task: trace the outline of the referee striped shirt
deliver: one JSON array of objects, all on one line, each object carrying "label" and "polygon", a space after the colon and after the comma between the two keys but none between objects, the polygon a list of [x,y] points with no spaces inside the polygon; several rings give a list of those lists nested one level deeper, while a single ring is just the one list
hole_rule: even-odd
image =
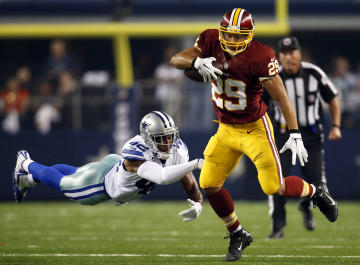
[{"label": "referee striped shirt", "polygon": [[[297,116],[298,123],[300,128],[314,125],[316,123],[321,123],[321,116],[322,110],[320,102],[321,98],[328,103],[336,96],[338,95],[338,90],[323,71],[317,66],[308,62],[301,62],[301,70],[295,75],[290,75],[286,73],[283,67],[280,67],[280,75],[287,91],[288,96],[293,105],[294,105]],[[285,128],[286,123],[278,104],[274,104],[274,121],[280,123],[281,127]]]}]

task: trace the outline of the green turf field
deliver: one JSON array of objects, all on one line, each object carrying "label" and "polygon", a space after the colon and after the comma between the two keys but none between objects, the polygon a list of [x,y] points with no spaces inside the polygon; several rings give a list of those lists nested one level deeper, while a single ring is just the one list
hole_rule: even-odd
[{"label": "green turf field", "polygon": [[[184,224],[177,213],[188,206],[185,202],[147,202],[131,203],[125,206],[116,207],[111,204],[105,204],[92,207],[79,205],[71,202],[63,203],[39,203],[25,202],[21,204],[10,203],[0,203],[0,264],[172,264],[223,264],[222,259],[227,250],[228,240],[222,239],[226,235],[224,226],[214,214],[208,204],[204,205],[203,212],[198,220]],[[243,256],[237,263],[242,264],[302,264],[360,264],[360,202],[339,202],[340,216],[336,223],[328,223],[316,208],[315,213],[317,225],[315,232],[308,232],[303,228],[301,217],[294,202],[288,203],[288,225],[285,231],[285,240],[265,240],[270,230],[270,222],[267,212],[267,202],[236,202],[237,213],[242,224],[254,236],[254,243],[244,251]]]}]

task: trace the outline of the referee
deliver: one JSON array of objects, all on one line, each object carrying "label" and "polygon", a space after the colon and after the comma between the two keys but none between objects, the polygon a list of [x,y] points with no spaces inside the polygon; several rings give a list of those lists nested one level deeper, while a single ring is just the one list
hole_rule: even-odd
[{"label": "referee", "polygon": [[[304,144],[307,150],[309,155],[307,164],[301,168],[304,179],[308,182],[317,185],[326,185],[326,181],[324,163],[324,152],[323,145],[324,141],[322,121],[322,117],[321,98],[329,105],[332,121],[332,128],[328,137],[331,140],[337,140],[341,138],[340,122],[341,122],[341,111],[338,96],[338,91],[326,75],[318,66],[301,60],[301,49],[298,41],[296,37],[287,37],[280,40],[278,45],[280,62],[282,66],[280,68],[280,75],[284,83],[287,93],[295,108],[300,131],[302,135]],[[286,212],[285,210],[286,198],[274,195],[269,197],[270,214],[272,219],[272,230],[268,238],[283,238],[284,235],[283,230],[286,224]],[[275,138],[277,147],[281,148],[285,143],[288,138],[287,128],[285,120],[278,105],[272,100],[270,103],[270,111],[274,125]],[[312,202],[309,198],[304,198],[300,201],[298,209],[303,213],[303,224],[307,230],[313,230],[315,227],[315,222],[311,210]],[[286,152],[280,155],[283,175],[288,177],[291,169],[291,152]]]}]

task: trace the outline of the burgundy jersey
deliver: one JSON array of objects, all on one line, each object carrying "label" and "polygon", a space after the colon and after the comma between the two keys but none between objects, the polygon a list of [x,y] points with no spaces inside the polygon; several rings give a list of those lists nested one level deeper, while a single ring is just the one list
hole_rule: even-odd
[{"label": "burgundy jersey", "polygon": [[211,82],[212,86],[212,99],[219,121],[228,124],[241,124],[256,121],[264,115],[267,109],[266,105],[262,100],[263,88],[261,82],[279,73],[277,60],[273,49],[253,39],[248,47],[242,52],[234,56],[230,56],[223,51],[220,45],[219,38],[219,34],[217,29],[208,29],[201,33],[194,46],[201,49],[203,57],[215,57],[217,61],[224,65],[224,75]]}]

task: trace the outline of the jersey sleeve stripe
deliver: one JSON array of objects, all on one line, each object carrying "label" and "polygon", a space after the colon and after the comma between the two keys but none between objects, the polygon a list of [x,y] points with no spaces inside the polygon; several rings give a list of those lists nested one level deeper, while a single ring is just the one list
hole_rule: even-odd
[{"label": "jersey sleeve stripe", "polygon": [[143,157],[131,156],[123,156],[124,159],[129,160],[137,160],[142,161],[147,160]]},{"label": "jersey sleeve stripe", "polygon": [[144,154],[141,152],[133,150],[125,149],[121,151],[123,152],[121,153],[135,156],[144,157]]}]

